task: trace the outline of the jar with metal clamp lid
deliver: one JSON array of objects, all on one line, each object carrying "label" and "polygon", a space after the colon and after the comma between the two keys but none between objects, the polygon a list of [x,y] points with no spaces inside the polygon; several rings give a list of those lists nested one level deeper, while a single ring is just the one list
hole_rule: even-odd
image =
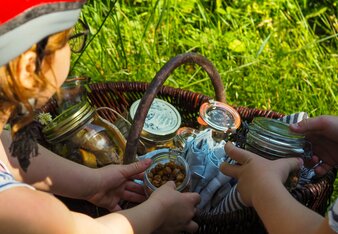
[{"label": "jar with metal clamp lid", "polygon": [[[306,140],[304,135],[292,132],[289,129],[289,124],[283,122],[279,120],[262,117],[255,117],[252,122],[248,126],[248,131],[246,135],[245,149],[271,160],[290,157],[300,157],[304,159],[311,159],[312,153],[311,144]],[[300,175],[300,170],[296,170],[291,172],[285,184],[286,188],[290,190],[296,187],[299,181]]]},{"label": "jar with metal clamp lid", "polygon": [[179,150],[183,150],[186,144],[186,142],[191,136],[191,138],[195,138],[198,135],[199,131],[199,130],[189,127],[182,127],[177,130],[176,135],[173,140],[174,142],[175,148],[177,148]]},{"label": "jar with metal clamp lid", "polygon": [[221,102],[213,100],[209,100],[209,102],[203,103],[200,108],[199,113],[198,122],[201,126],[202,129],[208,127],[213,128],[213,137],[216,141],[227,140],[229,136],[233,133],[240,127],[241,123],[241,118],[238,112],[231,106]]},{"label": "jar with metal clamp lid", "polygon": [[90,82],[90,78],[85,76],[80,76],[76,77],[67,77],[67,78],[60,88],[60,93],[56,97],[58,105],[58,112],[60,113],[73,105],[86,100],[87,98],[87,91],[86,87],[89,83]]},{"label": "jar with metal clamp lid", "polygon": [[100,167],[109,164],[120,164],[123,162],[123,158],[126,142],[125,138],[115,126],[98,115],[94,107],[87,101],[83,101],[72,106],[65,110],[50,123],[44,127],[42,132],[45,136],[48,143],[50,143],[51,150],[62,156],[91,167]]}]

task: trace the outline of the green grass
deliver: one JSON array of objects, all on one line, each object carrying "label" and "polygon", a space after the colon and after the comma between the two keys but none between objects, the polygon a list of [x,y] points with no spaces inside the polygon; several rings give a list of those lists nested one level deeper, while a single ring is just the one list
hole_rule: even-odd
[{"label": "green grass", "polygon": [[[300,111],[306,111],[312,116],[324,114],[338,115],[338,38],[337,1],[306,1],[288,0],[270,1],[234,0],[230,1],[212,0],[208,1],[190,0],[126,0],[116,2],[91,0],[84,9],[82,16],[90,26],[92,41],[79,59],[78,55],[73,56],[73,74],[90,76],[93,81],[150,81],[156,73],[165,63],[178,54],[188,52],[197,52],[208,58],[218,70],[225,85],[227,100],[231,105],[270,109],[287,114]],[[176,70],[164,84],[214,96],[214,91],[207,75],[202,69],[193,65],[186,65]]]},{"label": "green grass", "polygon": [[[150,81],[159,69],[171,58],[178,54],[192,51],[203,55],[213,62],[220,73],[225,86],[228,100],[232,105],[254,107],[289,113],[304,110],[313,116],[323,114],[338,114],[337,37],[337,17],[329,14],[327,8],[308,10],[308,15],[304,14],[303,9],[297,2],[291,0],[262,2],[258,1],[233,1],[226,6],[217,0],[214,7],[212,1],[208,4],[197,1],[159,1],[122,1],[116,4],[104,24],[74,68],[74,74],[85,74],[91,77],[94,81],[109,80]],[[171,75],[165,84],[204,93],[213,96],[213,90],[209,79],[204,71],[193,66],[185,66]],[[109,2],[103,4],[98,1],[91,1],[84,10],[83,15],[91,27],[92,35],[96,34],[113,3]],[[315,33],[319,23],[310,25],[308,20],[315,18],[326,31],[319,35]]]}]

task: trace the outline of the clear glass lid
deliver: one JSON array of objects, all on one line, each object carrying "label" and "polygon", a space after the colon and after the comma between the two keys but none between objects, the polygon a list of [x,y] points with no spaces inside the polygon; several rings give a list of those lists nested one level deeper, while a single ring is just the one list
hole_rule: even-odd
[{"label": "clear glass lid", "polygon": [[226,131],[230,129],[238,129],[241,123],[241,119],[239,113],[232,107],[224,103],[213,100],[210,100],[210,101],[202,104],[200,108],[200,112],[199,113],[202,120],[208,125],[213,128],[217,130],[224,131]]},{"label": "clear glass lid", "polygon": [[263,117],[255,117],[252,122],[252,127],[257,131],[274,137],[278,139],[279,138],[286,140],[288,139],[291,141],[304,140],[306,136],[297,133],[291,132],[289,129],[289,124],[283,122],[279,120]]}]

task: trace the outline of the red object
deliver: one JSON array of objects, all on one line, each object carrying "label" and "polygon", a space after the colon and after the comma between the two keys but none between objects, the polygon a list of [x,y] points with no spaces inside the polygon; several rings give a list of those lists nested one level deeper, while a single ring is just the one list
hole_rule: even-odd
[{"label": "red object", "polygon": [[84,1],[76,0],[61,0],[63,1],[57,0],[8,0],[1,3],[2,7],[1,5],[0,16],[0,23],[2,24],[15,17],[27,10],[35,7],[41,5],[51,4],[56,3],[78,2],[82,2]]}]

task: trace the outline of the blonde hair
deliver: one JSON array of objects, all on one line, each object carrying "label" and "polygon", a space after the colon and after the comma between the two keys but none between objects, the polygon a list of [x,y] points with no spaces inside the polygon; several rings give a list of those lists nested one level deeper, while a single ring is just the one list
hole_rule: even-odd
[{"label": "blonde hair", "polygon": [[[37,60],[42,57],[42,60],[36,62],[38,68],[42,64],[45,66],[41,66],[43,70],[37,69],[33,75],[34,85],[29,89],[22,84],[19,79],[20,65],[22,61],[22,55],[19,56],[0,68],[0,133],[6,123],[11,119],[12,128],[12,135],[13,135],[32,121],[33,117],[34,106],[28,101],[32,98],[37,98],[40,92],[49,89],[55,89],[52,91],[56,91],[56,87],[52,86],[50,81],[46,79],[42,74],[52,67],[49,65],[52,63],[54,56],[54,52],[62,48],[66,45],[70,34],[70,30],[66,30],[52,35],[46,38],[47,43],[43,51],[39,51],[38,44],[33,45],[30,49],[25,52],[33,52],[37,54]],[[18,115],[21,111],[23,107],[29,112],[23,116],[18,117]]]}]

